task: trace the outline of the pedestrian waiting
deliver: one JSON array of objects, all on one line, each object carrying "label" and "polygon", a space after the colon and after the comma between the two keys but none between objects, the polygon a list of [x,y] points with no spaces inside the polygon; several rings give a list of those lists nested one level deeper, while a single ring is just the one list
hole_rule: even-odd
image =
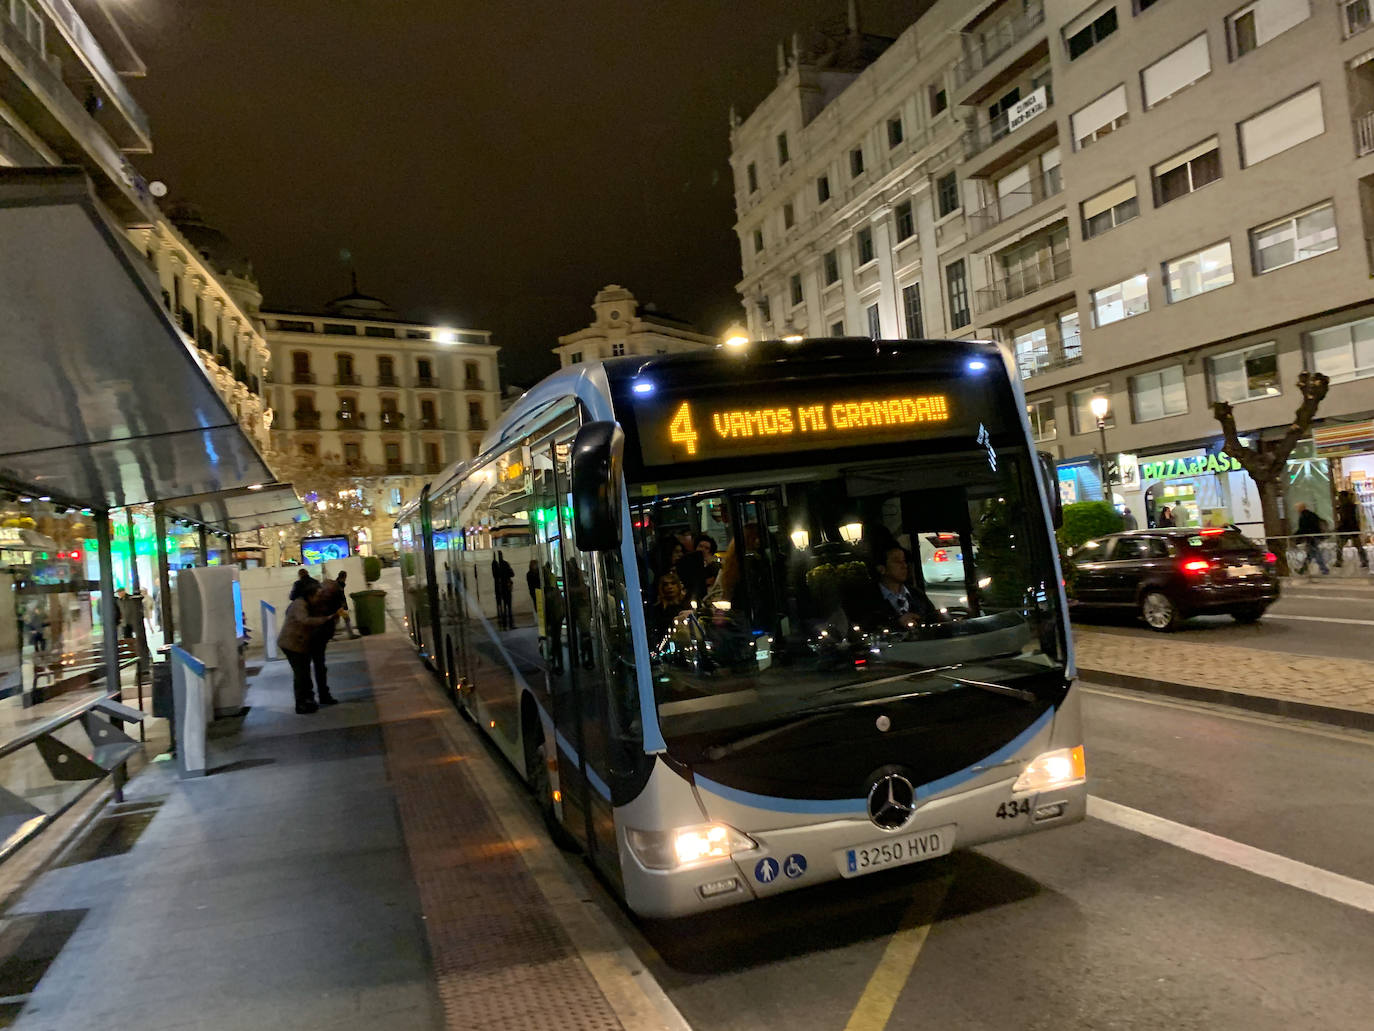
[{"label": "pedestrian waiting", "polygon": [[1329,570],[1321,553],[1318,537],[1325,532],[1321,518],[1305,504],[1300,502],[1296,507],[1298,514],[1297,535],[1304,548],[1304,559],[1297,571],[1300,575],[1305,575],[1312,561],[1316,562],[1323,575],[1329,575]]}]

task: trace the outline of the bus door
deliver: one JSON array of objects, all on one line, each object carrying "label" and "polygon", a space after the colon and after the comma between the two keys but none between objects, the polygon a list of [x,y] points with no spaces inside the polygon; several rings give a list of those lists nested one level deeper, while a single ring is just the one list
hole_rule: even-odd
[{"label": "bus door", "polygon": [[[613,720],[609,699],[623,695],[621,685],[626,676],[626,658],[632,675],[633,657],[623,619],[608,627],[607,609],[623,611],[623,576],[619,576],[619,589],[609,580],[604,556],[578,550],[572,527],[570,459],[576,424],[567,427],[554,439],[554,464],[561,551],[563,596],[565,600],[566,628],[561,644],[562,667],[568,687],[563,696],[569,705],[555,716],[561,724],[571,719],[578,744],[585,825],[580,835],[597,865],[615,880],[619,880],[619,860],[614,827],[612,783],[616,781],[612,760],[620,743],[616,728],[626,723],[619,711]],[[628,655],[611,655],[610,639],[620,639]],[[619,570],[618,554],[611,560]]]}]

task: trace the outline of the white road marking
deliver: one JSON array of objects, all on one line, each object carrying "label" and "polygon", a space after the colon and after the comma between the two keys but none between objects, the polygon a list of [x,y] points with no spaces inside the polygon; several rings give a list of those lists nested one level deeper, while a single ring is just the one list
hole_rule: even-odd
[{"label": "white road marking", "polygon": [[1279,600],[1280,605],[1283,601],[1298,598],[1308,600],[1315,600],[1341,602],[1374,602],[1374,590],[1368,594],[1362,595],[1341,595],[1327,594],[1323,592],[1302,593],[1296,592],[1285,592],[1281,594]]},{"label": "white road marking", "polygon": [[1345,742],[1374,747],[1374,734],[1358,730],[1344,730],[1320,728],[1299,721],[1294,717],[1274,716],[1224,709],[1225,703],[1146,697],[1125,690],[1121,691],[1087,686],[1087,682],[1080,682],[1079,687],[1086,693],[1134,703],[1170,708],[1264,726],[1274,729],[1297,732]]},{"label": "white road marking", "polygon": [[1374,885],[1325,870],[1091,795],[1088,800],[1088,815],[1092,817],[1278,882],[1374,914]]},{"label": "white road marking", "polygon": [[1264,618],[1270,620],[1308,621],[1341,624],[1374,626],[1374,620],[1315,616],[1293,615],[1266,613]]}]

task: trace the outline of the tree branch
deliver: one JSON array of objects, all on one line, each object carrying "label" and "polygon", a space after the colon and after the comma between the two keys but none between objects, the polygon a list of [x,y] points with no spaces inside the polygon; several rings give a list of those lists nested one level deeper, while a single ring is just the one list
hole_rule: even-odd
[{"label": "tree branch", "polygon": [[1274,475],[1274,470],[1269,463],[1267,455],[1241,443],[1238,436],[1232,405],[1227,402],[1216,402],[1213,406],[1213,414],[1221,425],[1224,441],[1223,452],[1235,459],[1257,484],[1271,479]]}]

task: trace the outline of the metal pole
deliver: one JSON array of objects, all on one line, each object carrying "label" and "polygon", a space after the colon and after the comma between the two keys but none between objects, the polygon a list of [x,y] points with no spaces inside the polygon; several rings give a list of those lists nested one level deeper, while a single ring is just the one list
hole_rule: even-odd
[{"label": "metal pole", "polygon": [[135,540],[135,532],[134,515],[131,507],[125,507],[129,561],[130,569],[130,585],[131,593],[137,595],[141,594],[140,578],[137,563]]},{"label": "metal pole", "polygon": [[1111,471],[1108,461],[1105,432],[1105,419],[1098,419],[1100,438],[1105,499],[1109,504],[1113,504],[1112,489],[1112,478]]},{"label": "metal pole", "polygon": [[118,619],[114,590],[110,519],[108,510],[97,510],[93,514],[97,535],[101,603],[100,608],[102,627],[102,648],[106,677],[106,691],[116,693],[120,691],[120,674],[118,660]]},{"label": "metal pole", "polygon": [[162,634],[164,644],[171,644],[174,636],[174,621],[169,566],[166,545],[166,517],[161,505],[157,504],[154,508],[155,518],[155,532],[157,544],[158,570]]},{"label": "metal pole", "polygon": [[199,548],[200,556],[200,565],[204,567],[208,566],[208,549],[207,530],[205,525],[201,524],[198,529]]}]

